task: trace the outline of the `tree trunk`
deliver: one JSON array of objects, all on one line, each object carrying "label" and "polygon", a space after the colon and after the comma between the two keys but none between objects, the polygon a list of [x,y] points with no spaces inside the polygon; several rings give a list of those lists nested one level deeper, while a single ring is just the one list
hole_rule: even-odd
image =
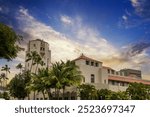
[{"label": "tree trunk", "polygon": [[33,59],[31,63],[30,71],[31,73],[33,63]]},{"label": "tree trunk", "polygon": [[42,92],[43,96],[43,97],[45,101],[45,94],[43,90]]},{"label": "tree trunk", "polygon": [[48,92],[48,96],[49,100],[51,100],[51,96],[52,98],[51,93],[51,89],[46,89],[47,94]]},{"label": "tree trunk", "polygon": [[59,101],[60,94],[59,96],[60,89],[58,89],[57,92],[58,96],[57,98]]},{"label": "tree trunk", "polygon": [[34,101],[35,99],[36,91],[34,91],[33,98]]},{"label": "tree trunk", "polygon": [[62,100],[64,100],[64,96],[65,90],[65,86],[63,86],[63,93]]},{"label": "tree trunk", "polygon": [[37,73],[38,63],[35,70],[35,75]]}]

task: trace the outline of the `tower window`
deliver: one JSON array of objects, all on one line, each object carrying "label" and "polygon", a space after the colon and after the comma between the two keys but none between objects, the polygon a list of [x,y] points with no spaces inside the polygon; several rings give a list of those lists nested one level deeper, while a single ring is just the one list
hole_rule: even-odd
[{"label": "tower window", "polygon": [[89,65],[89,61],[86,61],[86,65]]},{"label": "tower window", "polygon": [[110,69],[108,69],[108,73],[110,74]]},{"label": "tower window", "polygon": [[98,67],[100,65],[97,63],[95,63],[95,66]]},{"label": "tower window", "polygon": [[95,65],[94,64],[94,62],[91,62],[91,66]]},{"label": "tower window", "polygon": [[91,74],[91,83],[95,83],[95,75],[93,74]]}]

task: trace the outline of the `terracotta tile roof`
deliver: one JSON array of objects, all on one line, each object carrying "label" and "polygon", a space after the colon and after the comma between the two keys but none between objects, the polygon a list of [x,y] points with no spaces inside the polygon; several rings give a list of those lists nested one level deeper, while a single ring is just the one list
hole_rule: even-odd
[{"label": "terracotta tile roof", "polygon": [[137,79],[132,77],[127,77],[119,76],[115,76],[109,75],[108,78],[108,80],[120,81],[124,82],[133,83],[133,82],[142,83],[148,85],[150,85],[150,81],[141,79]]},{"label": "terracotta tile roof", "polygon": [[74,61],[80,60],[81,59],[86,60],[93,61],[101,63],[103,63],[99,61],[88,57],[83,54],[81,56],[73,60]]}]

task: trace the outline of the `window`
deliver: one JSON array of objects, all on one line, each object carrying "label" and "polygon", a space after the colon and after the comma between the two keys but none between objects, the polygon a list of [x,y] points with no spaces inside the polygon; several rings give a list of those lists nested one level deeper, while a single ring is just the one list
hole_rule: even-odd
[{"label": "window", "polygon": [[114,74],[115,71],[113,70],[111,70],[111,74]]},{"label": "window", "polygon": [[36,47],[36,44],[33,44],[34,47]]},{"label": "window", "polygon": [[108,69],[108,73],[110,74],[110,69]]},{"label": "window", "polygon": [[95,78],[94,74],[91,74],[91,83],[95,83]]},{"label": "window", "polygon": [[116,72],[116,75],[118,75],[118,72]]},{"label": "window", "polygon": [[115,85],[115,81],[111,81],[112,85]]},{"label": "window", "polygon": [[95,66],[98,67],[100,65],[97,63],[95,63]]},{"label": "window", "polygon": [[104,80],[105,85],[106,84],[106,80]]},{"label": "window", "polygon": [[94,62],[91,62],[91,66],[95,65],[94,64]]},{"label": "window", "polygon": [[120,72],[121,77],[122,76],[122,72]]},{"label": "window", "polygon": [[89,65],[89,61],[86,61],[86,65]]},{"label": "window", "polygon": [[120,86],[125,86],[125,83],[124,82],[120,82]]}]

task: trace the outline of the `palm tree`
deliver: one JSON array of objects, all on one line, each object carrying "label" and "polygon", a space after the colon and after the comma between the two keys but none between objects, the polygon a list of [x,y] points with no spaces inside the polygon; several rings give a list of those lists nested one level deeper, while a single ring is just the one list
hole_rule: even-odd
[{"label": "palm tree", "polygon": [[30,53],[27,53],[27,57],[26,62],[31,61],[30,73],[32,70],[32,65],[35,64],[35,61],[38,55],[39,54],[35,51],[31,51]]},{"label": "palm tree", "polygon": [[44,66],[42,65],[44,65],[44,61],[43,63],[41,56],[38,54],[37,54],[33,64],[33,65],[37,64],[36,65],[35,73],[37,73],[38,65]]},{"label": "palm tree", "polygon": [[[61,62],[56,62],[56,63],[52,65],[52,77],[57,81],[55,85],[56,85],[57,90],[58,88],[58,93],[60,89],[63,89],[63,97],[62,97],[64,100],[64,95],[66,86],[71,86],[80,84],[81,80],[84,77],[80,74],[82,73],[78,70],[78,68],[75,64],[75,63],[71,61],[67,61],[65,64],[62,60]],[[59,97],[59,92],[58,95]]]},{"label": "palm tree", "polygon": [[8,74],[6,73],[10,73],[10,67],[9,69],[8,65],[6,65],[2,67],[1,71],[5,71],[6,72],[5,76],[6,74],[5,81],[6,79],[6,84],[7,86],[7,82],[8,78],[7,76]]},{"label": "palm tree", "polygon": [[6,76],[5,72],[4,74],[3,72],[0,76],[0,81],[2,89],[4,87],[3,82],[5,80]]},{"label": "palm tree", "polygon": [[38,74],[34,73],[32,76],[31,82],[29,88],[34,91],[41,92],[42,92],[43,96],[44,100],[45,98],[45,92],[47,87],[46,86],[45,80],[43,79],[46,79],[49,75],[46,70],[47,69],[40,69],[38,72]]},{"label": "palm tree", "polygon": [[23,65],[20,63],[15,67],[18,69],[20,69],[20,74],[22,71]]},{"label": "palm tree", "polygon": [[81,76],[81,71],[79,71],[79,68],[76,64],[75,66],[75,62],[71,61],[68,60],[65,64],[63,62],[61,63],[64,64],[63,71],[64,77],[63,79],[62,77],[61,83],[63,90],[63,100],[64,98],[64,94],[66,86],[78,86],[81,82],[81,81],[83,78],[82,74]]}]

